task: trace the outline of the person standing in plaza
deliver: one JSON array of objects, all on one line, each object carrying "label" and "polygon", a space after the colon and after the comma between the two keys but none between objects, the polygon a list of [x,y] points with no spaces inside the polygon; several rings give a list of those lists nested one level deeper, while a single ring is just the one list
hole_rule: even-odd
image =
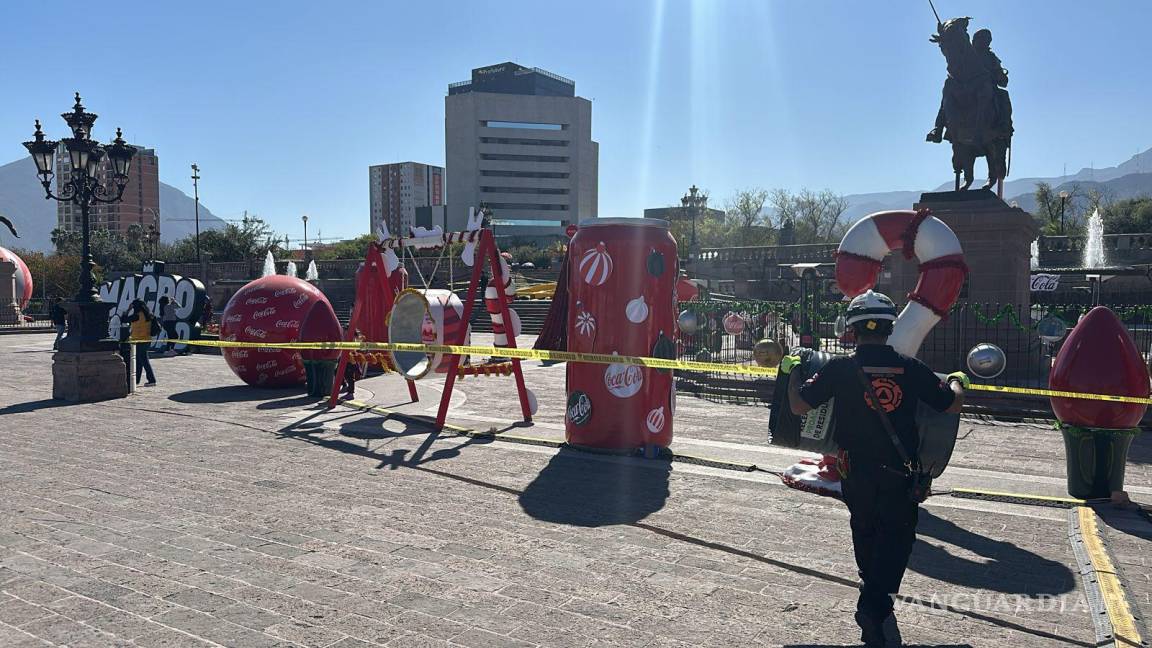
[{"label": "person standing in plaza", "polygon": [[129,342],[136,344],[136,383],[140,383],[142,373],[146,373],[148,379],[146,386],[156,386],[156,379],[149,358],[148,351],[154,337],[160,333],[161,329],[160,323],[147,307],[143,300],[137,299],[132,301],[130,310],[125,316],[122,321],[128,322],[130,331]]},{"label": "person standing in plaza", "polygon": [[861,583],[855,619],[862,632],[861,640],[869,647],[902,646],[892,599],[898,591],[914,544],[919,505],[927,496],[930,483],[918,461],[919,435],[916,418],[917,404],[920,400],[938,411],[960,412],[969,378],[957,371],[942,381],[921,361],[899,354],[887,342],[897,318],[896,305],[885,295],[870,291],[853,299],[846,312],[846,324],[855,334],[857,342],[855,354],[835,357],[812,376],[801,376],[800,356],[786,356],[780,364],[780,374],[788,374],[789,406],[798,417],[835,398],[834,439],[848,458],[841,471],[843,498],[850,512],[853,546]]},{"label": "person standing in plaza", "polygon": [[62,299],[58,296],[54,296],[51,300],[49,311],[50,318],[56,332],[56,337],[53,344],[53,351],[58,350],[60,342],[66,331],[66,323],[67,315],[65,310],[62,305]]}]

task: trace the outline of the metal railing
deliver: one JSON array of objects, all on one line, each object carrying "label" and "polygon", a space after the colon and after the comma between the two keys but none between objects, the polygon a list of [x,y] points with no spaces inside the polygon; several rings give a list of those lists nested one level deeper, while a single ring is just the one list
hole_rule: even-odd
[{"label": "metal railing", "polygon": [[[1091,304],[1038,304],[1029,308],[1013,305],[960,302],[932,330],[921,345],[918,357],[937,372],[968,371],[966,357],[976,344],[991,343],[1005,351],[1006,365],[1003,374],[991,379],[972,378],[984,384],[1030,387],[1046,387],[1054,358],[1061,348],[1063,340],[1047,343],[1039,337],[1036,325],[1044,316],[1055,315],[1066,324],[1065,334],[1075,325],[1080,316],[1092,308]],[[754,364],[753,347],[757,341],[766,338],[780,342],[786,350],[800,346],[801,332],[798,325],[801,315],[798,304],[790,302],[748,301],[715,301],[682,303],[680,307],[697,313],[702,326],[694,335],[681,334],[678,349],[678,358],[732,364]],[[677,375],[677,390],[711,400],[740,404],[767,404],[771,397],[770,388],[774,381],[713,372],[679,371]],[[1146,302],[1140,304],[1106,303],[1119,316],[1146,362],[1152,359],[1152,307]],[[850,353],[855,346],[847,336],[836,336],[836,318],[847,307],[843,302],[823,303],[811,336],[820,350],[836,354]],[[724,319],[733,312],[742,320],[744,330],[737,334],[724,331]]]}]

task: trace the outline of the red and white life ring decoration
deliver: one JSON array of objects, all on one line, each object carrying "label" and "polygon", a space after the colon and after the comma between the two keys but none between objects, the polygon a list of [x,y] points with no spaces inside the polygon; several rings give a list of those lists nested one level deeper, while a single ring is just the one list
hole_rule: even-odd
[{"label": "red and white life ring decoration", "polygon": [[908,303],[897,320],[889,344],[899,353],[914,357],[930,329],[943,318],[956,301],[968,271],[958,237],[944,222],[932,216],[929,209],[876,212],[865,217],[849,229],[842,240],[836,255],[835,276],[841,290],[850,299],[876,286],[883,260],[890,251],[900,250],[905,258],[918,260],[920,273],[917,285],[908,296]]},{"label": "red and white life ring decoration", "polygon": [[[883,260],[889,252],[900,250],[906,258],[918,259],[920,274],[917,285],[908,296],[908,303],[897,319],[889,343],[898,353],[914,357],[928,333],[947,313],[956,301],[968,271],[961,246],[954,232],[926,208],[918,211],[904,210],[872,213],[859,221],[845,234],[837,251],[835,273],[841,291],[850,299],[876,286]],[[840,497],[840,458],[828,454],[818,462],[807,458],[787,468],[781,478],[787,486],[825,496]]]}]

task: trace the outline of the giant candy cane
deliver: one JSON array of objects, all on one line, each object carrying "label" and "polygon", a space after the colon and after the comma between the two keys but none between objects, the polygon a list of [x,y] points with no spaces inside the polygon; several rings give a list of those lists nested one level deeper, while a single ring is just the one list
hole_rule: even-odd
[{"label": "giant candy cane", "polygon": [[889,344],[902,355],[915,356],[922,342],[933,326],[941,320],[956,301],[968,271],[960,244],[954,232],[942,221],[932,216],[928,209],[918,211],[904,210],[873,213],[860,220],[848,230],[840,244],[836,257],[835,275],[842,292],[849,297],[854,297],[874,287],[884,259],[890,251],[901,250],[905,258],[918,259],[920,274],[916,287],[908,296],[908,303],[897,320]]}]

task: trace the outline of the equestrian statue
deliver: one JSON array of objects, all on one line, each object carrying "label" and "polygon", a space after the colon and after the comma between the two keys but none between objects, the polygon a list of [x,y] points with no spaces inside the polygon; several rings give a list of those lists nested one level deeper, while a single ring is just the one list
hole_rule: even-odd
[{"label": "equestrian statue", "polygon": [[[927,141],[937,143],[947,140],[952,144],[952,162],[956,180],[955,187],[957,191],[969,189],[973,181],[975,158],[986,157],[989,181],[981,188],[988,189],[999,185],[998,192],[1002,190],[1002,181],[1008,175],[1011,139],[1013,132],[1010,98],[1007,91],[1008,75],[1000,60],[990,49],[992,35],[988,29],[977,30],[970,39],[968,34],[969,16],[937,23],[937,33],[931,36],[930,42],[937,43],[947,62],[947,78],[944,84],[941,104],[934,127],[927,135]],[[960,180],[962,172],[964,177],[963,185]]]}]

